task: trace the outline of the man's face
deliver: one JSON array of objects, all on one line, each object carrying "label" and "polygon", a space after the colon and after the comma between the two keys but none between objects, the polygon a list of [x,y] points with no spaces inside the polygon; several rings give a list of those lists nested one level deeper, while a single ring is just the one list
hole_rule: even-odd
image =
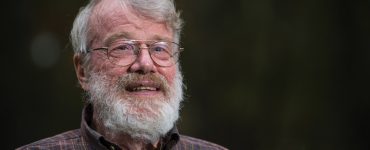
[{"label": "man's face", "polygon": [[[91,23],[93,39],[91,48],[105,47],[104,43],[108,41],[123,39],[148,40],[164,40],[173,41],[173,32],[167,27],[165,23],[157,23],[139,16],[124,8],[118,0],[114,0],[112,1],[103,1],[97,5],[93,12],[90,22]],[[98,52],[91,52],[91,65],[94,72],[105,72],[107,76],[113,80],[113,82],[120,76],[124,74],[130,73],[153,74],[158,74],[164,76],[167,81],[170,85],[173,85],[173,81],[177,70],[175,65],[168,67],[161,67],[155,64],[151,58],[147,49],[142,49],[136,61],[131,65],[120,67],[109,62],[106,58],[106,54],[102,51]],[[156,96],[159,94],[163,94],[161,90],[155,92],[142,90],[144,91],[128,92],[131,96],[139,97],[143,97],[143,98]],[[144,85],[147,81],[142,81]]]},{"label": "man's face", "polygon": [[[115,133],[124,132],[134,137],[154,141],[167,132],[171,128],[178,117],[179,105],[182,99],[182,77],[177,64],[169,67],[161,67],[154,63],[147,49],[141,49],[136,60],[131,64],[123,67],[115,64],[108,60],[104,51],[93,51],[89,53],[90,55],[89,69],[84,68],[79,63],[75,63],[78,78],[82,87],[89,95],[88,102],[94,105],[94,111],[97,111],[97,117],[105,127]],[[92,16],[90,18],[90,34],[93,38],[91,49],[107,46],[107,41],[111,41],[124,39],[131,40],[162,40],[173,41],[173,32],[167,27],[165,23],[160,23],[141,17],[126,8],[117,0],[109,1],[103,0],[94,8]]]}]

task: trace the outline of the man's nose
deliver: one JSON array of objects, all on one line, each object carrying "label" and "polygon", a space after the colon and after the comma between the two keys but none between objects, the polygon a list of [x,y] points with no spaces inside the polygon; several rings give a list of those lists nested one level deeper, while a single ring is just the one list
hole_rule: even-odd
[{"label": "man's nose", "polygon": [[148,47],[144,44],[142,45],[141,45],[140,49],[137,55],[137,57],[133,64],[130,66],[129,71],[132,72],[142,73],[143,74],[156,72],[156,68],[155,64],[152,59],[150,55]]}]

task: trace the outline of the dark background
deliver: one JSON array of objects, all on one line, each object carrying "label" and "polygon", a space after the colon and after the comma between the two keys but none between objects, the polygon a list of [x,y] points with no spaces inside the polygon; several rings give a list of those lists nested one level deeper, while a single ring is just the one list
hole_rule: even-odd
[{"label": "dark background", "polygon": [[[182,12],[185,23],[182,42],[186,50],[182,55],[181,61],[187,87],[187,96],[179,123],[181,133],[197,137],[218,143],[232,149],[271,150],[329,150],[370,149],[370,79],[370,18],[370,0],[364,0],[198,0],[177,0],[177,6]],[[69,35],[73,20],[80,7],[85,4],[87,0],[61,0],[57,1],[43,0],[16,0],[2,3],[1,16],[1,76],[3,85],[1,97],[1,111],[2,149],[11,149],[71,129],[79,127],[82,104],[81,91],[78,87],[72,63],[72,50],[68,43]]]}]

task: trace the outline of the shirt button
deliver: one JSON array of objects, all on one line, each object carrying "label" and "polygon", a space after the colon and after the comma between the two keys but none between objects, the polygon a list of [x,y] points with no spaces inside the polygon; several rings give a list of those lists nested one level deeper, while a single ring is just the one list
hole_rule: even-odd
[{"label": "shirt button", "polygon": [[115,147],[114,146],[110,146],[110,148],[111,150],[115,150]]}]

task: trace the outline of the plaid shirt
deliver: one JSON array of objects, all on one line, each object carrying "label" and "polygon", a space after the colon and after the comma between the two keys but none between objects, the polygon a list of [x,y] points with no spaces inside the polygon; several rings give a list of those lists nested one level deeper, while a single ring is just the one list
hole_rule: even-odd
[{"label": "plaid shirt", "polygon": [[[91,105],[84,108],[82,115],[81,128],[65,132],[52,137],[47,138],[18,148],[17,150],[55,150],[116,150],[122,149],[115,144],[108,141],[100,134],[94,130],[89,127],[92,118]],[[180,150],[226,150],[226,148],[213,143],[179,134],[175,126],[174,128],[167,133],[165,137],[161,138],[158,149],[163,150]],[[147,149],[152,149],[151,147]]]}]

